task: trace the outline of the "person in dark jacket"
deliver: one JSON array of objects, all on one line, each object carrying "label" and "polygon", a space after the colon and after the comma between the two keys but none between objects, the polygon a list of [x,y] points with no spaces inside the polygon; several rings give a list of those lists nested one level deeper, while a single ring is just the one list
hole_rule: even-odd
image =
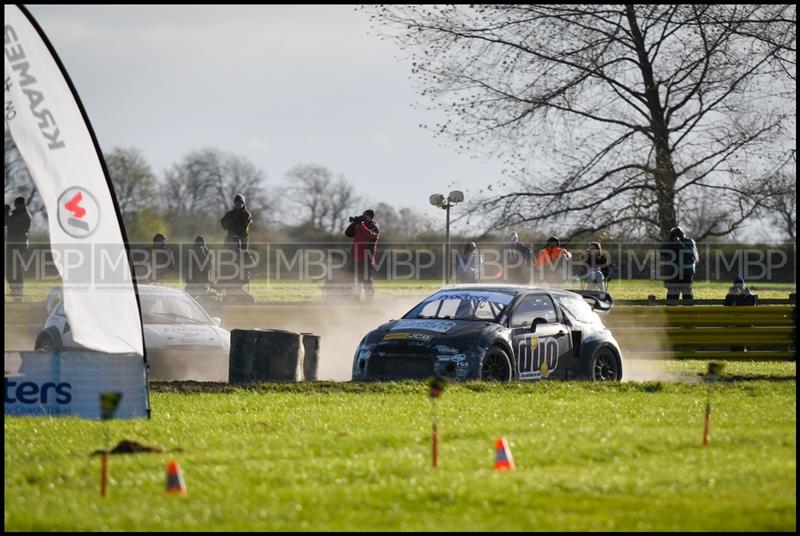
[{"label": "person in dark jacket", "polygon": [[252,215],[246,207],[245,198],[242,194],[237,194],[234,198],[234,208],[226,213],[221,220],[221,224],[223,228],[227,232],[226,241],[235,236],[239,238],[242,249],[248,249],[250,228],[252,223]]},{"label": "person in dark jacket", "polygon": [[218,276],[217,287],[224,291],[224,302],[244,304],[254,303],[255,299],[243,288],[249,284],[254,259],[251,253],[243,249],[239,237],[233,236],[225,241],[224,248],[219,254],[218,263]]},{"label": "person in dark jacket", "polygon": [[660,250],[662,265],[662,272],[667,290],[666,300],[678,300],[682,294],[684,300],[693,300],[693,290],[692,285],[696,267],[699,257],[694,240],[688,238],[680,227],[675,227],[670,230],[669,241],[661,245]]},{"label": "person in dark jacket", "polygon": [[526,285],[530,283],[530,276],[532,257],[531,249],[520,242],[517,232],[512,231],[509,236],[509,241],[504,248],[503,253],[506,269],[507,278],[513,283],[522,284]]},{"label": "person in dark jacket", "polygon": [[751,293],[744,280],[741,276],[737,276],[733,281],[733,285],[729,290],[725,298],[724,305],[729,306],[753,306],[757,305],[757,296]]},{"label": "person in dark jacket", "polygon": [[213,255],[207,246],[203,236],[197,236],[193,245],[187,253],[186,280],[186,292],[193,297],[206,296],[209,292],[210,277],[212,269]]},{"label": "person in dark jacket", "polygon": [[351,222],[345,231],[346,236],[353,239],[350,255],[356,288],[355,298],[359,300],[361,292],[361,286],[363,286],[366,298],[370,301],[374,296],[373,277],[377,247],[377,243],[380,237],[380,230],[376,221],[374,210],[365,210],[361,216],[351,218]]},{"label": "person in dark jacket", "polygon": [[460,283],[478,283],[480,279],[480,274],[482,262],[482,256],[478,253],[476,244],[473,242],[469,242],[464,245],[463,250],[457,253],[456,258],[456,270],[457,278]]},{"label": "person in dark jacket", "polygon": [[609,265],[607,257],[603,252],[599,242],[593,242],[588,245],[585,262],[586,270],[586,281],[588,289],[598,289],[602,291],[606,291],[606,285],[609,275]]},{"label": "person in dark jacket", "polygon": [[153,244],[151,250],[151,268],[149,282],[159,282],[167,279],[167,276],[174,272],[176,267],[173,252],[166,246],[166,237],[161,233],[157,233],[153,238]]},{"label": "person in dark jacket", "polygon": [[10,294],[16,302],[21,301],[24,283],[23,268],[28,247],[28,236],[31,224],[31,217],[26,206],[25,197],[17,197],[14,201],[14,211],[8,212],[5,220],[6,234],[5,265],[6,279],[9,285]]}]

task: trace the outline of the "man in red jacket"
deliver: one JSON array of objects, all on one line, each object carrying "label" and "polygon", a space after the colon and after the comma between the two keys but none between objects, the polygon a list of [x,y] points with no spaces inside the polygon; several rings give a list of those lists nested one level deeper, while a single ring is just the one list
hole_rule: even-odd
[{"label": "man in red jacket", "polygon": [[[351,222],[345,231],[346,236],[354,239],[351,248],[351,257],[356,285],[363,284],[367,299],[372,299],[374,292],[372,277],[375,265],[377,242],[380,236],[380,231],[375,220],[375,214],[373,210],[365,210],[362,216],[351,218]],[[357,287],[356,299],[360,298],[361,288]]]}]

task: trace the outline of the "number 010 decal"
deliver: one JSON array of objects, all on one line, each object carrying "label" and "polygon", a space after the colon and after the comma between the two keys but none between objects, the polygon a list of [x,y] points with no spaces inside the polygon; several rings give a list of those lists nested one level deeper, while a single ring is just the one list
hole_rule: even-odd
[{"label": "number 010 decal", "polygon": [[520,380],[530,380],[544,378],[548,377],[556,368],[558,363],[558,344],[554,337],[540,337],[532,336],[529,338],[521,339],[518,344],[518,349],[517,353],[518,359],[518,376]]}]

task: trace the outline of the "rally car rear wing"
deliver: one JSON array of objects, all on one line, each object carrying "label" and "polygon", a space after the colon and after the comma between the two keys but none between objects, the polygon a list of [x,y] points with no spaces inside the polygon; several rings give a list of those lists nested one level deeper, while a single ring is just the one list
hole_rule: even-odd
[{"label": "rally car rear wing", "polygon": [[613,307],[613,300],[610,294],[606,292],[594,290],[578,290],[566,289],[580,295],[592,306],[595,311],[606,313]]}]

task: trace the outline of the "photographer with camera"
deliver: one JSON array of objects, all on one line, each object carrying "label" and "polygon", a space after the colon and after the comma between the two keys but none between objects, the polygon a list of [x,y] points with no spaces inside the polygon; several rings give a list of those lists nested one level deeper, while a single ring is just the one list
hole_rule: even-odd
[{"label": "photographer with camera", "polygon": [[380,236],[380,231],[375,218],[374,210],[365,210],[363,215],[349,218],[350,223],[344,234],[349,238],[353,238],[351,249],[351,261],[357,292],[354,298],[359,299],[361,291],[360,285],[363,285],[367,300],[371,300],[374,295],[374,288],[372,278],[375,265],[377,242]]}]

